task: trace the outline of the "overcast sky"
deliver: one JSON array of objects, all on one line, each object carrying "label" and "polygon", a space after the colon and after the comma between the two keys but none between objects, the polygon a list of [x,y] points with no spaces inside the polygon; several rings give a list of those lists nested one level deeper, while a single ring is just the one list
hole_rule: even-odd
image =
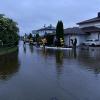
[{"label": "overcast sky", "polygon": [[99,12],[100,10],[100,0],[0,0],[0,13],[3,14],[4,14],[9,17],[16,21],[19,25],[20,29],[20,34],[23,35],[21,34],[32,32],[30,31],[35,30],[42,27],[45,23],[47,25],[51,24],[55,26],[58,20],[62,20],[64,23],[64,28],[71,27],[75,26],[77,22],[79,22],[89,18],[93,18],[93,17],[97,16],[97,12]]}]

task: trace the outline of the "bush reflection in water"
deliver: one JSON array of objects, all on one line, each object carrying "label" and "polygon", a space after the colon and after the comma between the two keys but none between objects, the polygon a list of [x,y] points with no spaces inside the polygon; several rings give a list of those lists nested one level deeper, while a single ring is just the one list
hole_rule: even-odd
[{"label": "bush reflection in water", "polygon": [[14,75],[17,71],[18,73],[19,67],[19,63],[20,65],[18,58],[18,51],[15,51],[15,52],[8,54],[0,56],[0,79],[3,80],[8,80],[12,75],[13,77],[13,73]]}]

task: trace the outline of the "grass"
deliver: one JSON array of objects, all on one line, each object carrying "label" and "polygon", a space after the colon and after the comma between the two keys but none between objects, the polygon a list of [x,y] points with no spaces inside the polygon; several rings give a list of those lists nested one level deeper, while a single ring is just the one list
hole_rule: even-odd
[{"label": "grass", "polygon": [[16,46],[14,47],[0,47],[0,55],[3,55],[14,52],[14,51],[18,50],[18,47]]}]

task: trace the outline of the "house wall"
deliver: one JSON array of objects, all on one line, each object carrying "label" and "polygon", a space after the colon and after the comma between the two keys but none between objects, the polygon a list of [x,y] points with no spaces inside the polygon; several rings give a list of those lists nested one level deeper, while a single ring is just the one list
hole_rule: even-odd
[{"label": "house wall", "polygon": [[44,31],[40,31],[37,33],[41,36],[42,36],[46,33]]},{"label": "house wall", "polygon": [[100,22],[94,22],[92,23],[88,23],[83,25],[79,25],[80,28],[88,27],[93,26],[99,27],[100,29]]},{"label": "house wall", "polygon": [[85,35],[69,35],[65,36],[64,40],[65,38],[65,44],[69,46],[72,46],[71,38],[73,41],[76,37],[77,41],[77,46],[81,45],[82,43],[86,41],[87,36]]},{"label": "house wall", "polygon": [[98,33],[91,33],[87,38],[87,40],[100,40],[100,34]]},{"label": "house wall", "polygon": [[[90,35],[89,34],[86,38],[86,40],[100,40],[100,32],[91,32]],[[79,25],[80,28],[83,28],[93,26],[100,28],[100,22],[95,22],[91,23],[82,25]]]},{"label": "house wall", "polygon": [[44,36],[46,32],[47,33],[53,33],[55,31],[49,30],[46,30],[42,31],[38,31],[38,32],[40,36]]},{"label": "house wall", "polygon": [[65,44],[68,46],[72,46],[71,38],[73,41],[76,37],[77,41],[77,46],[81,45],[82,43],[88,40],[100,40],[100,34],[98,33],[92,33],[89,35],[67,35],[64,37],[65,41]]}]

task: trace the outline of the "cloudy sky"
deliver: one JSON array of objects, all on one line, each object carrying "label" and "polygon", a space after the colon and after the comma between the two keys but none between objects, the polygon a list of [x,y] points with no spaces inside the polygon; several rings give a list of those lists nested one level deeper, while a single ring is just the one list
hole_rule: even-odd
[{"label": "cloudy sky", "polygon": [[45,24],[47,25],[52,24],[55,26],[58,20],[62,20],[64,22],[64,26],[65,28],[70,27],[72,27],[76,25],[76,23],[86,19],[91,18],[97,16],[97,12],[99,12],[100,10],[100,0],[0,0],[0,13],[5,15],[13,19],[19,24],[20,30],[20,34],[28,33],[41,27]]}]

